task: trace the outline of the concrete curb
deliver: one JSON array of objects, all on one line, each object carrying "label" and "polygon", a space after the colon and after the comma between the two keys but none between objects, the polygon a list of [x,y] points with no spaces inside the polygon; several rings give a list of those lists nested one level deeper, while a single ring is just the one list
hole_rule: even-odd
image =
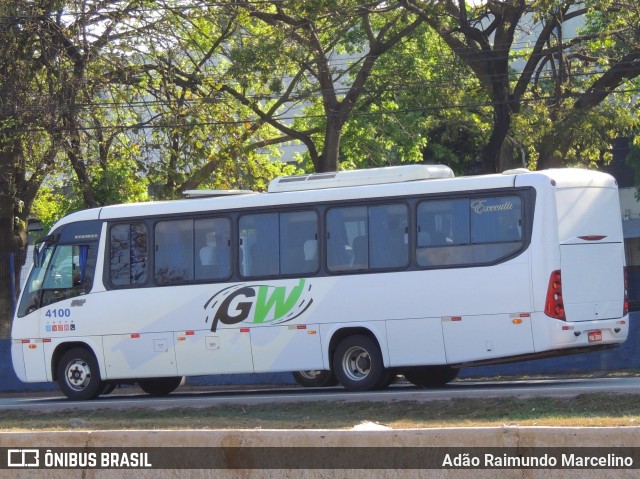
[{"label": "concrete curb", "polygon": [[[114,447],[166,447],[170,448],[191,447],[209,448],[232,447],[259,447],[305,448],[386,447],[436,447],[471,448],[503,447],[514,448],[537,447],[559,448],[566,447],[632,447],[640,445],[640,427],[596,428],[514,427],[496,428],[458,428],[369,431],[303,430],[238,430],[124,431],[24,432],[0,432],[0,448],[57,447],[95,448]],[[619,477],[637,477],[638,469],[563,470],[553,469],[505,469],[445,470],[441,469],[419,470],[326,470],[320,469],[274,470],[242,469],[226,470],[158,469],[116,470],[112,469],[32,470],[2,470],[2,477],[89,478],[133,477],[140,479],[163,477],[197,478],[240,477],[294,477],[323,478],[327,476],[357,478],[386,477],[461,477],[475,478],[568,477],[584,478]],[[176,466],[185,467],[186,462]]]}]

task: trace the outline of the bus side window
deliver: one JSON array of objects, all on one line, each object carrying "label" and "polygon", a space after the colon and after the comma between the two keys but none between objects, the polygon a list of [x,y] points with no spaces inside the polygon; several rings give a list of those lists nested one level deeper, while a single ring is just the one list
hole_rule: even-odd
[{"label": "bus side window", "polygon": [[194,280],[194,263],[193,220],[183,220],[161,221],[156,224],[155,231],[155,280],[157,284],[178,284]]},{"label": "bus side window", "polygon": [[228,278],[230,274],[230,257],[231,253],[230,232],[230,221],[224,217],[217,219],[212,219],[194,220],[194,226],[196,246],[195,277],[196,280],[220,280]]},{"label": "bus side window", "polygon": [[240,239],[242,255],[242,267],[241,274],[246,277],[267,276],[277,275],[279,271],[280,254],[278,240],[278,213],[264,213],[245,215],[241,216],[239,222]]},{"label": "bus side window", "polygon": [[280,233],[279,237],[280,245],[280,274],[305,274],[317,271],[319,264],[317,249],[318,222],[317,215],[314,211],[298,211],[280,214]]},{"label": "bus side window", "polygon": [[368,268],[367,213],[367,207],[358,207],[339,207],[329,209],[327,213],[327,263],[329,270],[336,272]]},{"label": "bus side window", "polygon": [[407,206],[403,204],[369,206],[368,218],[369,222],[369,251],[371,268],[399,268],[407,265],[409,257],[408,240],[408,213]]},{"label": "bus side window", "polygon": [[112,285],[117,286],[129,286],[146,284],[147,278],[147,236],[147,229],[145,225],[141,223],[133,223],[131,224],[118,224],[111,227],[109,239],[110,257],[110,280]]}]

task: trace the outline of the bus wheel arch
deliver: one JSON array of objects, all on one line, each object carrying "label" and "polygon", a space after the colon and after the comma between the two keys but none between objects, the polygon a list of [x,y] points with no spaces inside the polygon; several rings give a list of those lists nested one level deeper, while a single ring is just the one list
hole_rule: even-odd
[{"label": "bus wheel arch", "polygon": [[79,348],[83,348],[92,353],[97,360],[97,355],[93,352],[93,348],[86,343],[79,341],[73,342],[66,342],[58,344],[52,354],[51,359],[50,367],[51,367],[52,378],[53,382],[58,380],[58,365],[60,361],[64,354],[73,349]]},{"label": "bus wheel arch", "polygon": [[58,348],[54,354],[52,365],[54,369],[54,378],[58,383],[60,390],[64,393],[66,397],[72,400],[83,400],[94,399],[100,395],[104,388],[104,384],[101,378],[99,365],[96,356],[90,347],[83,343],[70,343],[64,347]]},{"label": "bus wheel arch", "polygon": [[371,331],[365,328],[346,328],[335,333],[330,342],[330,358],[332,359],[331,368],[339,381],[347,390],[356,391],[372,390],[385,388],[390,384],[393,372],[384,366],[382,352],[379,341]]}]

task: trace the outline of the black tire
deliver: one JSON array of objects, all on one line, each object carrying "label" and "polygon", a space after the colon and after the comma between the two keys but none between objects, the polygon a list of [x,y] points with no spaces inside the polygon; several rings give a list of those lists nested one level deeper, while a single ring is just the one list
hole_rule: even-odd
[{"label": "black tire", "polygon": [[339,382],[349,391],[365,391],[379,389],[388,385],[390,381],[391,371],[385,368],[379,346],[373,339],[364,335],[354,335],[346,338],[338,345],[333,356],[333,370]]},{"label": "black tire", "polygon": [[57,380],[60,390],[64,393],[66,397],[72,400],[85,400],[94,399],[99,396],[105,386],[101,378],[97,361],[93,353],[86,348],[78,347],[70,350],[63,354],[58,363],[56,368],[57,376]]},{"label": "black tire", "polygon": [[338,381],[332,371],[324,370],[307,370],[305,371],[300,371],[292,372],[292,375],[297,384],[306,387],[328,387],[337,385]]},{"label": "black tire", "polygon": [[381,376],[381,379],[376,386],[375,389],[380,390],[388,388],[395,380],[396,378],[396,371],[395,371],[391,369],[386,369],[387,372]]},{"label": "black tire", "polygon": [[182,377],[166,377],[162,378],[151,378],[138,380],[138,384],[142,390],[148,394],[155,396],[164,396],[169,394],[179,387],[182,381]]},{"label": "black tire", "polygon": [[107,381],[103,383],[103,387],[99,395],[107,395],[114,391],[117,387],[117,383],[115,382]]},{"label": "black tire", "polygon": [[403,373],[406,379],[413,384],[420,387],[426,388],[441,387],[448,383],[457,377],[460,369],[444,365],[438,366],[429,366],[415,367],[404,371]]}]

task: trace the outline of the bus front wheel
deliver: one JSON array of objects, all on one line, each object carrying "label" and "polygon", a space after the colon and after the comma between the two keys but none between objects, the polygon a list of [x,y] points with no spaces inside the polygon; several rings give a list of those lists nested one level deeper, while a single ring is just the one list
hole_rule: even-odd
[{"label": "bus front wheel", "polygon": [[104,384],[101,380],[97,361],[93,353],[85,348],[74,348],[64,353],[57,365],[57,378],[58,384],[62,392],[71,400],[85,400],[97,398],[104,388]]},{"label": "bus front wheel", "polygon": [[182,381],[182,377],[166,377],[162,378],[151,378],[138,380],[138,384],[142,390],[148,394],[155,396],[164,396],[169,394],[179,387]]},{"label": "bus front wheel", "polygon": [[346,338],[340,342],[333,355],[333,369],[338,380],[349,391],[365,391],[383,388],[389,384],[392,372],[385,368],[380,349],[376,342],[366,335],[354,335]]}]

